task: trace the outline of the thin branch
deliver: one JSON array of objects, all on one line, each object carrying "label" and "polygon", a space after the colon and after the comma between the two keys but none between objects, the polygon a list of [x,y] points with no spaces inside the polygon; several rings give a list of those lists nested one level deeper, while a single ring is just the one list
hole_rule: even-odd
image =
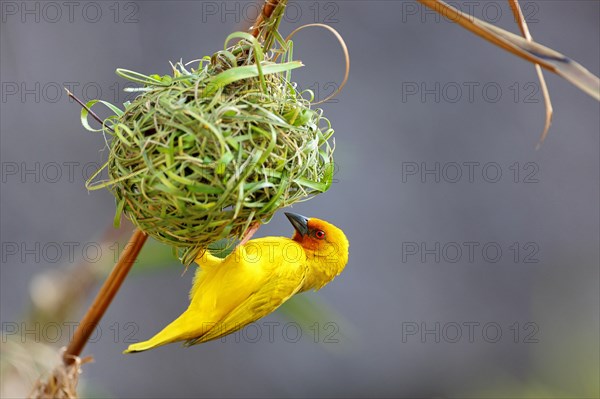
[{"label": "thin branch", "polygon": [[[135,230],[124,252],[101,288],[92,304],[75,332],[72,340],[63,355],[63,363],[67,366],[74,363],[81,353],[91,334],[100,321],[113,299],[134,263],[148,236],[140,230]],[[263,10],[255,24],[253,34],[256,38],[260,32],[260,26],[264,20],[268,19],[278,4],[280,0],[267,0],[263,6]],[[67,94],[88,111],[98,122],[104,125],[103,121],[94,113],[81,101],[74,96],[68,89]],[[247,242],[258,229],[261,223],[256,222],[248,229],[241,243]]]},{"label": "thin branch", "polygon": [[243,245],[247,243],[258,230],[260,228],[261,224],[260,222],[254,222],[249,228],[244,235],[244,236],[240,242],[239,245]]},{"label": "thin branch", "polygon": [[[547,135],[551,125],[553,113],[553,109],[548,88],[540,64],[535,64],[536,73],[540,82],[540,86],[543,96],[546,110],[545,125],[537,145],[536,146],[536,150],[540,147]],[[528,26],[519,4],[518,0],[508,0],[514,16],[523,36],[529,42],[534,41],[529,31]]]},{"label": "thin branch", "polygon": [[261,30],[261,26],[264,21],[268,20],[280,1],[281,0],[265,0],[265,4],[263,6],[261,14],[258,17],[251,29],[253,28],[252,35],[257,38],[258,38]]},{"label": "thin branch", "polygon": [[600,101],[600,79],[577,62],[552,49],[533,41],[529,41],[520,36],[469,15],[465,15],[459,10],[440,0],[417,0],[418,2],[442,15],[451,21],[513,54],[518,56],[534,64],[538,64],[542,67],[562,77],[595,99]]},{"label": "thin branch", "polygon": [[69,345],[63,355],[63,363],[68,366],[73,363],[80,354],[83,348],[113,299],[134,263],[148,236],[140,230],[135,230],[129,242],[114,268],[111,272],[98,293],[75,332],[73,337]]},{"label": "thin branch", "polygon": [[[282,0],[265,0],[261,13],[258,17],[254,24],[250,28],[252,31],[252,35],[257,38],[260,34],[263,23],[269,19],[281,1]],[[243,245],[247,243],[258,230],[262,224],[259,222],[254,222],[250,227],[245,233],[242,239],[238,245]]]},{"label": "thin branch", "polygon": [[[323,28],[331,32],[336,38],[341,45],[345,60],[345,68],[343,80],[336,90],[324,99],[312,103],[312,105],[317,105],[328,101],[338,95],[347,83],[349,77],[350,67],[350,58],[347,46],[343,38],[339,32],[330,26],[325,24],[317,23],[313,23],[309,24],[306,24],[299,27],[294,30],[283,40],[287,43],[292,37],[300,31],[306,28],[314,27],[318,27]],[[277,55],[275,61],[278,57]]]},{"label": "thin branch", "polygon": [[556,73],[556,67],[547,62],[541,62],[532,55],[518,48],[492,32],[488,31],[485,27],[487,25],[482,23],[478,19],[470,15],[464,13],[450,5],[440,0],[416,0],[425,6],[435,11],[445,17],[449,20],[461,26],[466,29],[513,54],[523,58],[532,63],[539,63],[544,67]]},{"label": "thin branch", "polygon": [[66,93],[67,92],[68,96],[74,100],[83,108],[87,110],[90,115],[104,127],[104,126],[112,132],[114,132],[114,131],[110,126],[106,126],[101,118],[95,113],[84,103],[79,99],[71,92],[66,88],[65,89]]}]

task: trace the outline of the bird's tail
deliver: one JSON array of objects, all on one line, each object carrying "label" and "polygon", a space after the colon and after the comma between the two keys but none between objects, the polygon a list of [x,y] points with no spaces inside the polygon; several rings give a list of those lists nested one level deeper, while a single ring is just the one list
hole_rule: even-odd
[{"label": "bird's tail", "polygon": [[123,352],[125,354],[140,352],[155,348],[169,343],[189,339],[195,334],[190,334],[190,321],[186,316],[186,312],[177,319],[168,325],[161,331],[149,340],[129,345],[128,349]]}]

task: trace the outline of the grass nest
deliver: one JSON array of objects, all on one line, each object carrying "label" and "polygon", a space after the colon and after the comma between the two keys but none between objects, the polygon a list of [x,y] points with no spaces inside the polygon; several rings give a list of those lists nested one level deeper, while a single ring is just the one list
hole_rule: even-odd
[{"label": "grass nest", "polygon": [[[224,50],[187,64],[180,62],[172,66],[173,76],[146,75],[119,68],[116,74],[143,85],[135,90],[141,94],[122,109],[104,101],[92,100],[86,106],[102,102],[116,114],[104,120],[102,131],[112,135],[107,163],[86,182],[88,189],[108,188],[114,195],[117,203],[116,225],[122,213],[140,229],[156,239],[182,250],[181,261],[188,265],[210,244],[222,239],[240,239],[253,224],[268,222],[277,210],[328,190],[333,179],[333,129],[321,109],[310,109],[314,96],[310,91],[299,92],[291,79],[291,71],[303,65],[300,61],[292,61],[292,41],[284,42],[281,51],[265,51],[254,37],[239,31],[227,37]],[[87,107],[82,110],[82,121],[88,129],[87,116],[90,111]],[[108,178],[97,182],[97,178],[106,167]],[[232,47],[227,44],[234,39],[238,40]],[[197,68],[188,67],[193,63]]]}]

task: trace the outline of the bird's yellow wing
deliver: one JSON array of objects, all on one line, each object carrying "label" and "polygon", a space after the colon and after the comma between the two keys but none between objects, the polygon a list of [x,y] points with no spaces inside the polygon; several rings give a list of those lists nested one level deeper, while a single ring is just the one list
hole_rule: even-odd
[{"label": "bird's yellow wing", "polygon": [[[304,259],[289,260],[282,256],[277,258],[267,267],[272,272],[264,274],[262,278],[253,282],[252,287],[245,286],[244,291],[249,289],[247,298],[229,312],[202,335],[186,341],[185,345],[189,346],[205,342],[222,337],[240,329],[249,324],[271,313],[287,300],[301,289],[307,273],[307,265]],[[203,295],[200,291],[197,295]]]},{"label": "bird's yellow wing", "polygon": [[198,265],[204,269],[209,269],[213,267],[218,266],[223,263],[223,259],[213,255],[208,249],[207,249],[202,252],[201,256],[197,257],[195,261]]},{"label": "bird's yellow wing", "polygon": [[[240,246],[224,260],[210,259],[206,263],[200,259],[191,294],[191,301],[187,310],[171,323],[149,340],[130,345],[126,353],[143,351],[175,341],[187,341],[188,345],[208,341],[232,332],[270,313],[302,288],[307,272],[306,254],[299,244],[288,238],[276,237],[266,237],[262,239],[252,240],[252,244]],[[293,252],[301,256],[289,257]]]},{"label": "bird's yellow wing", "polygon": [[192,299],[199,287],[201,282],[205,279],[205,274],[215,268],[223,265],[225,259],[220,258],[212,255],[208,249],[207,249],[195,260],[199,267],[195,274],[192,287],[189,293],[190,300]]}]

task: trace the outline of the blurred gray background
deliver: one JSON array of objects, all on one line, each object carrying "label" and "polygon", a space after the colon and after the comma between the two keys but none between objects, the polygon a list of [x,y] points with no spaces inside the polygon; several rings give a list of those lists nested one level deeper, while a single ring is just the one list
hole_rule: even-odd
[{"label": "blurred gray background", "polygon": [[[129,277],[102,321],[100,336],[83,351],[96,359],[83,369],[83,396],[144,397],[432,397],[598,397],[599,360],[599,103],[563,80],[546,72],[556,114],[546,143],[535,152],[545,112],[534,67],[409,1],[294,1],[280,30],[285,34],[303,23],[329,23],[342,34],[351,52],[350,82],[335,101],[322,105],[336,132],[336,181],[330,191],[292,209],[296,212],[329,220],[344,229],[351,243],[349,264],[343,274],[319,293],[307,293],[239,335],[190,348],[171,345],[137,355],[121,356],[128,343],[149,338],[184,310],[193,274],[168,255],[160,265]],[[117,66],[145,73],[170,74],[169,61],[197,59],[221,49],[228,33],[250,26],[258,8],[254,2],[217,1],[77,2],[67,7],[63,2],[2,1],[1,46],[1,230],[2,251],[0,304],[4,349],[9,336],[21,343],[48,340],[43,324],[30,328],[20,323],[31,309],[30,298],[44,284],[31,285],[35,275],[78,263],[83,256],[97,260],[93,245],[112,224],[115,205],[109,191],[86,191],[84,177],[107,158],[102,135],[86,132],[79,122],[79,107],[59,91],[65,85],[85,100],[100,98],[120,105],[131,95],[120,92],[128,84],[113,73]],[[596,75],[600,73],[599,36],[600,3],[593,1],[522,1],[533,38],[575,59]],[[294,56],[307,65],[293,75],[301,87],[312,87],[322,99],[343,76],[343,57],[335,38],[316,28],[296,35]],[[518,33],[506,1],[455,3],[478,17]],[[281,212],[258,235],[291,235],[292,229]],[[4,395],[20,392],[3,373]],[[67,319],[77,323],[85,308],[84,303]],[[101,254],[110,263],[115,251]],[[151,242],[149,249],[169,250]],[[97,284],[88,293],[87,302],[97,290]]]}]

